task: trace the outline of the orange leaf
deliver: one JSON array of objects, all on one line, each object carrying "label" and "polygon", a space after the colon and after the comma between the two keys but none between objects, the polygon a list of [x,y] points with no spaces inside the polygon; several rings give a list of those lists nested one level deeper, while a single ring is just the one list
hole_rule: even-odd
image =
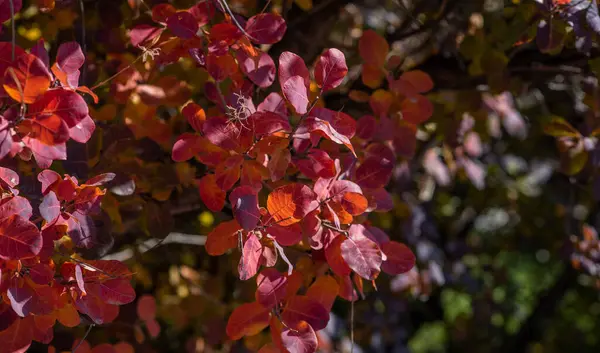
[{"label": "orange leaf", "polygon": [[344,210],[353,216],[357,216],[365,212],[368,206],[368,200],[361,194],[353,192],[346,192],[343,197],[342,202],[342,206]]},{"label": "orange leaf", "polygon": [[212,232],[208,234],[205,246],[207,253],[212,256],[216,256],[223,255],[228,250],[236,247],[238,243],[239,230],[243,229],[236,220],[229,221],[220,223]]},{"label": "orange leaf", "polygon": [[339,292],[339,285],[335,279],[330,276],[326,275],[324,276],[318,277],[316,281],[307,289],[306,295],[311,298],[320,303],[326,309],[330,311],[337,296]]},{"label": "orange leaf", "polygon": [[47,91],[50,85],[52,78],[50,73],[42,61],[34,55],[26,53],[17,58],[14,65],[6,70],[4,74],[4,82],[3,86],[7,94],[17,102],[30,104],[34,102],[37,98]]},{"label": "orange leaf", "polygon": [[200,197],[204,203],[211,211],[216,212],[220,211],[223,207],[225,202],[226,192],[221,189],[217,184],[216,180],[216,176],[213,174],[208,174],[203,177],[197,181],[197,185],[200,193]]},{"label": "orange leaf", "polygon": [[226,331],[227,335],[233,340],[237,340],[245,336],[251,336],[260,332],[269,325],[270,313],[270,309],[264,307],[257,302],[243,304],[235,309],[230,316],[227,324]]},{"label": "orange leaf", "polygon": [[298,222],[308,213],[318,207],[315,193],[307,186],[299,183],[292,183],[275,189],[268,197],[267,202],[267,208],[273,219],[281,226],[288,226]]},{"label": "orange leaf", "polygon": [[363,34],[359,41],[359,53],[365,64],[370,64],[377,67],[383,67],[385,64],[387,56],[389,52],[389,45],[385,39],[373,30],[366,30]]}]

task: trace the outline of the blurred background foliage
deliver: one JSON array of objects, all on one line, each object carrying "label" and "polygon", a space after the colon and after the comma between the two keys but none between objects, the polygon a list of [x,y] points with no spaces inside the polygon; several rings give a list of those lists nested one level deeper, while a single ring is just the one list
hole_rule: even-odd
[{"label": "blurred background foliage", "polygon": [[[229,0],[232,10],[247,17],[267,7],[282,12],[289,24],[284,39],[267,50],[274,57],[289,49],[311,64],[324,48],[335,47],[345,51],[350,73],[341,89],[324,97],[327,107],[343,110],[357,119],[370,112],[369,103],[359,98],[374,91],[361,82],[357,42],[366,28],[375,30],[389,41],[391,53],[402,58],[401,70],[418,68],[431,75],[436,87],[428,96],[435,104],[434,116],[419,133],[415,159],[398,162],[390,188],[396,201],[393,212],[373,215],[371,222],[415,250],[419,265],[410,273],[392,278],[380,276],[376,291],[365,286],[365,299],[355,303],[354,352],[532,352],[597,352],[600,345],[600,310],[595,229],[599,224],[599,154],[595,135],[600,113],[599,93],[600,51],[592,13],[596,0],[475,0]],[[129,74],[120,76],[100,93],[101,102],[92,113],[100,128],[84,152],[79,146],[70,148],[90,162],[61,163],[64,170],[79,177],[105,170],[122,173],[102,203],[115,238],[95,256],[125,260],[135,273],[137,293],[154,295],[158,304],[159,331],[136,321],[135,304],[123,307],[119,319],[104,330],[91,330],[88,341],[102,342],[133,338],[148,351],[208,352],[256,350],[269,340],[267,332],[233,343],[227,341],[224,329],[231,308],[254,297],[254,284],[237,281],[235,256],[208,257],[201,244],[217,223],[231,218],[230,212],[212,213],[201,204],[192,179],[203,172],[201,164],[171,162],[172,139],[185,130],[185,120],[176,108],[189,98],[201,105],[207,102],[203,90],[207,75],[187,58],[165,68],[162,76],[172,76],[177,80],[163,83]],[[84,82],[93,83],[111,76],[138,56],[140,51],[128,45],[127,29],[148,20],[145,11],[161,1],[145,0],[27,0],[16,20],[16,43],[28,49],[41,38],[51,44],[74,40],[83,43],[87,58]],[[324,352],[350,352],[350,303],[336,301],[329,327],[318,334]],[[121,94],[131,79],[165,89],[168,98],[153,106]],[[71,332],[57,330],[54,344],[60,352],[72,346]],[[547,130],[560,117],[580,134],[575,138],[564,138],[564,129]],[[146,116],[154,128],[136,130],[132,124]],[[11,41],[10,21],[5,22],[0,40]],[[194,0],[171,1],[177,8],[188,8]],[[78,328],[80,338],[86,327]]]}]

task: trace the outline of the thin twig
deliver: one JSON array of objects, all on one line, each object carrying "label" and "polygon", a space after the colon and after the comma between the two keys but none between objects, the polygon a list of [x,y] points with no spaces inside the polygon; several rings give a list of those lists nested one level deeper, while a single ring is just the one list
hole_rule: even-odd
[{"label": "thin twig", "polygon": [[91,88],[92,91],[104,85],[124,72],[130,68],[141,59],[144,57],[145,51],[144,52],[144,53],[136,58],[136,59],[124,68],[110,77],[92,87]]},{"label": "thin twig", "polygon": [[354,351],[355,340],[354,339],[354,313],[355,315],[354,305],[355,301],[353,300],[351,301],[350,316],[350,336],[351,344],[350,353],[353,353]]},{"label": "thin twig", "polygon": [[83,342],[87,337],[91,331],[91,330],[95,325],[96,324],[91,324],[88,328],[86,332],[83,337],[74,348],[73,347],[72,353],[75,353],[79,347],[80,347]]}]

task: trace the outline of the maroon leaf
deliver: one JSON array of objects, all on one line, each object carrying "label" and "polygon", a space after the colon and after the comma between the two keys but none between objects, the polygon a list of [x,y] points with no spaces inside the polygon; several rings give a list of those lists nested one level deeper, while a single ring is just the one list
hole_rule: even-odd
[{"label": "maroon leaf", "polygon": [[130,303],[134,301],[135,297],[135,292],[130,283],[129,284],[129,279],[124,279],[119,278],[115,279],[111,279],[99,284],[98,285],[100,289],[100,295],[103,300],[107,303],[111,304],[122,305]]},{"label": "maroon leaf", "polygon": [[69,236],[77,247],[84,247],[89,249],[98,244],[97,241],[97,230],[91,217],[78,211],[72,213],[70,217],[66,220],[69,228],[68,234]]},{"label": "maroon leaf", "polygon": [[388,257],[382,264],[381,269],[385,272],[391,275],[396,275],[408,272],[414,267],[416,259],[414,253],[404,244],[393,241],[385,242],[381,247],[382,251]]},{"label": "maroon leaf", "polygon": [[18,215],[13,215],[0,221],[0,258],[5,260],[29,258],[38,254],[42,247],[42,237],[37,227],[31,222]]},{"label": "maroon leaf", "polygon": [[285,298],[287,281],[287,277],[283,276],[280,272],[273,268],[265,268],[261,272],[257,277],[257,289],[255,295],[257,302],[268,308],[273,308],[276,304],[280,302]]},{"label": "maroon leaf", "polygon": [[136,26],[129,31],[129,35],[131,43],[135,48],[142,44],[155,38],[161,34],[163,30],[163,28],[156,27],[145,24],[141,24]]},{"label": "maroon leaf", "polygon": [[180,11],[168,17],[166,21],[167,25],[167,28],[177,36],[183,39],[189,39],[194,37],[199,29],[199,25],[197,21],[193,15],[188,12],[184,11]]},{"label": "maroon leaf", "polygon": [[245,31],[251,36],[250,39],[258,44],[273,44],[281,40],[285,33],[287,28],[285,20],[280,15],[272,13],[262,13],[249,18],[245,26]]},{"label": "maroon leaf", "polygon": [[314,75],[315,73],[315,79],[318,85],[324,92],[337,87],[339,86],[348,72],[348,68],[346,64],[345,56],[339,49],[331,48],[324,52],[319,58],[315,66]]},{"label": "maroon leaf", "polygon": [[315,330],[320,330],[325,328],[329,320],[329,312],[320,303],[313,299],[306,296],[299,295],[295,295],[288,300],[281,316],[283,320],[288,326],[297,327],[301,321],[305,321]]},{"label": "maroon leaf", "polygon": [[18,316],[23,317],[28,316],[31,312],[35,310],[36,298],[37,294],[32,290],[30,286],[26,285],[23,283],[16,283],[9,287],[6,294],[10,302],[12,308]]},{"label": "maroon leaf", "polygon": [[374,157],[369,157],[358,167],[355,173],[355,181],[361,186],[367,188],[374,189],[382,187],[386,185],[391,177],[393,169],[393,163],[387,160]]},{"label": "maroon leaf", "polygon": [[229,196],[229,200],[232,206],[235,218],[245,231],[249,231],[254,229],[258,223],[260,218],[260,212],[258,206],[258,199],[256,190],[249,186],[241,186],[234,189]]}]

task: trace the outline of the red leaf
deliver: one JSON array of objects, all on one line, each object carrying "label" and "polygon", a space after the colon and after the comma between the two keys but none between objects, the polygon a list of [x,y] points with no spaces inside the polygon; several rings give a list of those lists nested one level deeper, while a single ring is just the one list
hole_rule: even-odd
[{"label": "red leaf", "polygon": [[212,232],[209,233],[205,244],[205,248],[208,254],[212,256],[218,256],[223,254],[230,249],[237,247],[240,234],[239,232],[242,228],[235,219],[230,221],[222,222],[217,225]]},{"label": "red leaf", "polygon": [[19,184],[19,179],[20,181],[19,175],[14,171],[10,169],[2,167],[0,167],[0,185],[3,187],[13,188],[17,185]]},{"label": "red leaf", "polygon": [[309,71],[304,62],[302,58],[295,54],[287,51],[281,54],[279,58],[279,71],[278,75],[279,81],[281,88],[287,81],[287,80],[294,76],[299,76],[303,79],[305,87],[308,89],[310,85],[310,78]]},{"label": "red leaf", "polygon": [[386,159],[381,159],[374,157],[369,157],[358,167],[355,173],[355,181],[362,187],[373,189],[381,187],[386,185],[391,177],[393,169],[393,162]]},{"label": "red leaf", "polygon": [[416,96],[409,97],[404,100],[402,104],[402,116],[404,120],[410,123],[415,124],[420,124],[426,121],[433,115],[433,111],[434,107],[431,101],[425,97],[421,95],[414,95]]},{"label": "red leaf", "polygon": [[19,196],[14,196],[5,198],[0,201],[0,221],[1,221],[15,214],[20,216],[24,219],[29,219],[32,215],[32,208],[29,200],[23,197]]},{"label": "red leaf", "polygon": [[317,351],[318,345],[317,337],[311,325],[304,321],[299,321],[296,326],[288,327],[284,327],[281,333],[282,346],[290,353],[313,353]]},{"label": "red leaf", "polygon": [[339,286],[337,282],[333,277],[326,275],[317,278],[315,282],[309,287],[305,295],[313,299],[321,304],[326,310],[330,311],[337,296],[339,292]]},{"label": "red leaf", "polygon": [[379,67],[384,67],[386,60],[389,50],[389,45],[385,39],[374,31],[372,30],[366,30],[363,34],[359,41],[359,54],[365,63]]},{"label": "red leaf", "polygon": [[344,210],[353,216],[357,216],[363,214],[366,210],[368,206],[368,202],[366,198],[362,194],[353,192],[346,192],[343,196],[342,202],[342,206]]},{"label": "red leaf", "polygon": [[340,133],[333,128],[329,122],[315,117],[307,117],[301,124],[294,136],[298,138],[316,138],[312,145],[316,144],[321,136],[326,138],[338,144],[344,145],[356,156],[354,149],[348,137]]},{"label": "red leaf", "polygon": [[375,117],[368,115],[360,118],[357,122],[357,131],[356,133],[359,138],[366,140],[372,139],[376,131],[377,121]]},{"label": "red leaf", "polygon": [[396,275],[408,272],[414,267],[416,259],[414,253],[404,244],[394,241],[390,241],[382,244],[381,248],[383,252],[387,257],[386,261],[383,262],[381,267],[383,271],[391,275]]},{"label": "red leaf", "polygon": [[100,291],[100,295],[103,301],[109,304],[113,304],[120,305],[127,304],[135,300],[135,292],[130,283],[128,279],[124,279],[118,278],[116,279],[111,279],[98,284]]},{"label": "red leaf", "polygon": [[60,175],[56,172],[51,170],[43,170],[43,171],[39,173],[37,177],[38,181],[42,184],[42,194],[47,194],[53,186],[62,179]]},{"label": "red leaf", "polygon": [[140,45],[152,40],[161,34],[163,30],[163,28],[156,27],[145,24],[141,24],[136,26],[129,31],[129,35],[131,43],[134,47],[138,47]]},{"label": "red leaf", "polygon": [[156,338],[160,333],[160,326],[158,322],[154,319],[150,319],[145,322],[148,332],[152,338]]},{"label": "red leaf", "polygon": [[196,132],[202,132],[202,126],[206,120],[206,114],[202,107],[195,103],[191,102],[187,104],[182,108],[182,113],[186,118],[188,122]]},{"label": "red leaf", "polygon": [[223,81],[229,77],[231,77],[238,72],[238,65],[232,55],[228,54],[222,56],[218,56],[213,54],[208,54],[206,57],[206,68],[211,77],[213,77],[215,81],[219,82]]},{"label": "red leaf", "polygon": [[18,215],[13,215],[0,221],[0,258],[5,260],[29,258],[35,256],[40,252],[42,245],[42,237],[38,229],[34,224]]},{"label": "red leaf", "polygon": [[339,111],[334,111],[326,108],[316,107],[310,112],[310,116],[316,117],[323,120],[329,122],[332,127],[338,132],[344,135],[349,138],[352,138],[355,134],[357,125],[355,120],[349,115]]},{"label": "red leaf", "polygon": [[140,297],[137,303],[137,314],[140,319],[146,321],[150,320],[155,318],[156,314],[156,301],[154,297],[150,295],[144,295]]},{"label": "red leaf", "polygon": [[249,142],[238,126],[232,122],[230,122],[224,117],[211,117],[203,124],[203,132],[208,140],[214,144],[226,150],[233,150],[239,152],[244,152],[244,148]]},{"label": "red leaf", "polygon": [[287,27],[284,19],[280,15],[272,13],[261,13],[250,18],[246,23],[245,30],[250,36],[251,40],[258,44],[274,44],[282,39],[286,31]]},{"label": "red leaf", "polygon": [[264,52],[260,52],[259,57],[256,58],[248,56],[244,51],[241,50],[236,53],[240,69],[253,83],[259,87],[264,88],[271,86],[274,81],[276,72],[275,64],[270,56]]},{"label": "red leaf", "polygon": [[240,178],[241,170],[240,171],[244,158],[240,155],[232,155],[220,164],[218,166],[215,171],[216,181],[217,186],[224,191],[231,189]]},{"label": "red leaf", "polygon": [[10,327],[3,331],[0,331],[0,347],[2,347],[2,352],[15,353],[25,353],[28,349],[32,342],[34,325],[32,316],[15,320]]},{"label": "red leaf", "polygon": [[78,71],[83,65],[85,62],[85,57],[81,49],[79,44],[76,42],[67,42],[60,45],[57,52],[56,61],[57,64],[60,69],[67,74]]},{"label": "red leaf", "polygon": [[174,5],[164,3],[153,6],[152,11],[152,20],[156,22],[160,22],[164,23],[166,22],[168,17],[174,14],[175,14],[176,10],[173,6]]},{"label": "red leaf", "polygon": [[308,186],[298,183],[292,183],[275,189],[268,197],[267,202],[267,209],[274,220],[281,226],[288,226],[298,222],[310,212],[319,206],[314,193]]},{"label": "red leaf", "polygon": [[348,68],[346,64],[345,56],[339,49],[332,48],[325,51],[319,58],[315,66],[314,75],[315,73],[315,79],[318,85],[324,92],[339,86],[348,72]]},{"label": "red leaf", "polygon": [[72,139],[77,142],[82,143],[86,143],[90,139],[92,135],[95,130],[95,124],[92,118],[88,115],[81,120],[81,121],[71,128],[69,130],[69,134]]},{"label": "red leaf", "polygon": [[248,186],[241,186],[234,189],[229,196],[229,199],[232,206],[234,215],[239,224],[241,225],[244,230],[249,231],[254,229],[260,220],[260,214],[258,206],[258,199],[256,191],[252,188]]},{"label": "red leaf", "polygon": [[282,86],[282,92],[286,98],[294,108],[297,114],[304,114],[307,112],[309,101],[308,96],[307,89],[301,76],[291,76]]},{"label": "red leaf", "polygon": [[189,8],[188,10],[195,18],[198,22],[199,26],[206,25],[213,17],[215,13],[215,9],[213,3],[209,1],[201,1]]},{"label": "red leaf", "polygon": [[260,274],[257,277],[257,289],[255,295],[257,303],[258,302],[269,309],[274,307],[285,298],[287,281],[287,277],[283,276],[280,272],[273,268],[267,268],[262,270]]},{"label": "red leaf", "polygon": [[4,73],[4,81],[3,88],[10,97],[18,102],[29,104],[33,103],[36,99],[47,91],[50,85],[52,78],[50,73],[44,64],[39,58],[32,54],[24,53],[17,58],[11,68],[6,69]]},{"label": "red leaf", "polygon": [[18,14],[21,10],[22,6],[22,0],[5,0],[0,0],[0,23],[2,23],[10,19],[11,17],[11,1],[12,1],[12,8],[14,15]]},{"label": "red leaf", "polygon": [[195,37],[197,32],[199,28],[199,24],[193,15],[186,11],[179,11],[174,14],[170,15],[166,20],[167,28],[177,36],[183,39],[189,39]]},{"label": "red leaf", "polygon": [[315,330],[320,330],[325,328],[329,320],[329,312],[318,302],[308,296],[295,295],[288,300],[284,309],[281,315],[284,323],[291,327],[295,327],[302,321],[306,321]]},{"label": "red leaf", "polygon": [[279,114],[268,111],[257,111],[250,116],[251,124],[254,128],[254,132],[259,135],[268,135],[272,134],[276,132],[291,132],[291,126],[287,118]]},{"label": "red leaf", "polygon": [[225,202],[226,192],[219,187],[216,182],[216,176],[213,174],[208,174],[203,177],[197,181],[197,184],[200,195],[200,197],[209,210],[216,212],[220,211],[223,207]]},{"label": "red leaf", "polygon": [[241,256],[238,268],[239,275],[241,280],[247,280],[255,276],[260,266],[260,262],[262,250],[263,247],[258,238],[253,232],[250,232],[248,237],[243,247]]},{"label": "red leaf", "polygon": [[229,318],[227,323],[226,332],[230,339],[237,340],[245,336],[252,336],[260,332],[269,325],[270,313],[270,309],[266,308],[257,302],[253,302],[251,303],[246,303],[239,306],[233,311]]},{"label": "red leaf", "polygon": [[[357,231],[349,232],[349,237],[342,242],[341,247],[341,254],[344,259],[350,268],[360,276],[368,280],[374,280],[378,275],[381,269],[382,259],[382,254],[377,244],[364,235],[363,232]],[[351,228],[360,226],[357,225],[352,225]]]},{"label": "red leaf", "polygon": [[271,181],[275,182],[283,178],[286,174],[286,172],[291,161],[291,155],[290,150],[286,148],[277,150],[272,154],[267,166],[270,173]]},{"label": "red leaf", "polygon": [[341,244],[345,241],[345,237],[342,235],[334,233],[330,230],[326,229],[323,235],[325,242],[325,255],[327,262],[331,268],[334,273],[340,276],[346,276],[351,273],[351,269],[346,262],[342,256]]},{"label": "red leaf", "polygon": [[259,112],[272,112],[282,116],[282,117],[286,117],[289,115],[286,107],[286,103],[279,93],[275,92],[272,92],[265,98],[263,102],[258,105],[257,110]]},{"label": "red leaf", "polygon": [[299,170],[304,174],[313,180],[319,178],[329,179],[334,177],[336,173],[335,164],[334,160],[325,151],[318,149],[313,149],[308,154],[307,159],[300,160],[296,160],[295,163]]},{"label": "red leaf", "polygon": [[49,266],[45,264],[37,264],[30,268],[29,269],[29,275],[32,281],[37,284],[46,285],[50,283],[54,279],[55,270]]},{"label": "red leaf", "polygon": [[42,202],[39,207],[39,210],[41,215],[47,223],[51,223],[58,218],[61,212],[61,205],[55,193],[51,191],[44,197]]},{"label": "red leaf", "polygon": [[267,228],[267,233],[271,236],[281,245],[286,246],[290,246],[294,245],[298,243],[302,240],[302,230],[299,225],[299,223],[295,223],[295,224],[285,227],[278,225],[274,225]]},{"label": "red leaf", "polygon": [[49,90],[29,107],[28,116],[33,116],[36,120],[44,121],[52,117],[57,117],[65,121],[69,128],[75,127],[80,122],[89,116],[89,112],[88,107],[85,101],[80,95],[73,91],[61,88]]}]

